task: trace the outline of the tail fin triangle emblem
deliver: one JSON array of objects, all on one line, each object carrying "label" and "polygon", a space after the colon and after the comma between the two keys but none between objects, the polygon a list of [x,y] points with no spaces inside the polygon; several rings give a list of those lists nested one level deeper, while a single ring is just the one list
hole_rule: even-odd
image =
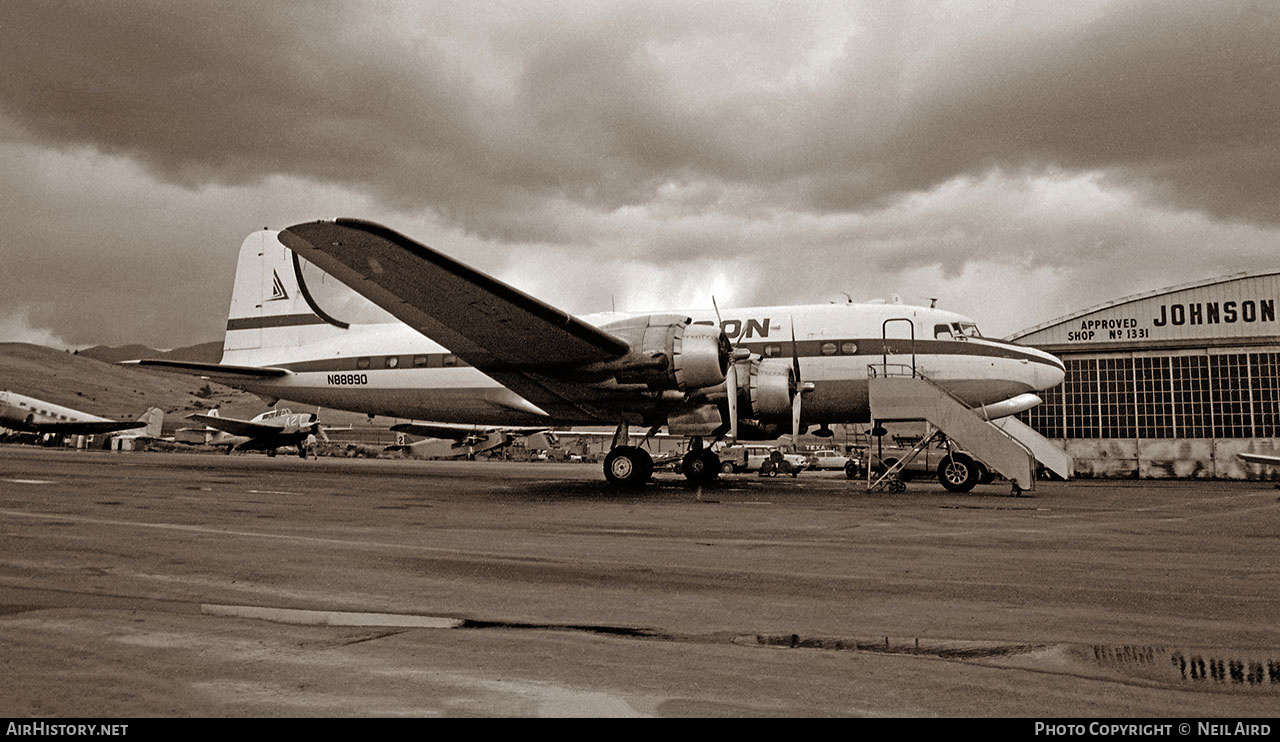
[{"label": "tail fin triangle emblem", "polygon": [[273,278],[271,296],[267,301],[285,300],[289,297],[277,272],[273,270]]}]

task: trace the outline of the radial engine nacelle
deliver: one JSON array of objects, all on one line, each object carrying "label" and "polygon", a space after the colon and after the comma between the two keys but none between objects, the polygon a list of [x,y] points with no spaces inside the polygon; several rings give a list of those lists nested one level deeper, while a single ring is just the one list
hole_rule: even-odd
[{"label": "radial engine nacelle", "polygon": [[602,326],[606,330],[629,343],[631,350],[624,356],[607,362],[592,364],[583,369],[584,373],[604,379],[612,378],[619,385],[644,385],[651,389],[687,392],[723,384],[725,380],[732,349],[728,338],[720,328],[691,324],[691,318],[674,315],[651,315],[633,318]]},{"label": "radial engine nacelle", "polygon": [[790,418],[794,396],[798,390],[791,361],[782,358],[766,359],[752,357],[745,361],[739,361],[737,368],[737,377],[739,381],[739,399],[744,402],[739,411],[739,417],[760,421],[773,420],[786,420]]},{"label": "radial engine nacelle", "polygon": [[294,413],[286,416],[282,419],[281,426],[281,434],[296,434],[304,432],[314,432],[314,428],[317,421],[317,416],[312,413]]}]

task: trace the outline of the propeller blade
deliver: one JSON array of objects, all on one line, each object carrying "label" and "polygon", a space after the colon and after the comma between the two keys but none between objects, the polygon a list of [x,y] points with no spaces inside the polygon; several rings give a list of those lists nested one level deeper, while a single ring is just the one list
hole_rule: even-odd
[{"label": "propeller blade", "polygon": [[736,442],[738,438],[738,387],[736,363],[731,360],[726,372],[726,378],[725,382],[727,394],[728,412],[731,439]]},{"label": "propeller blade", "polygon": [[800,433],[800,421],[803,395],[798,388],[792,399],[792,430],[793,448],[798,449],[798,440]]},{"label": "propeller blade", "polygon": [[798,346],[796,340],[794,326],[794,318],[791,318],[791,343],[793,366],[797,388],[798,390],[802,383],[800,364],[798,356]]},{"label": "propeller blade", "polygon": [[[713,306],[716,316],[717,327],[723,331],[724,324],[723,324],[716,300],[713,294],[712,298]],[[730,354],[731,361],[740,353],[736,348],[732,339],[729,340]]]}]

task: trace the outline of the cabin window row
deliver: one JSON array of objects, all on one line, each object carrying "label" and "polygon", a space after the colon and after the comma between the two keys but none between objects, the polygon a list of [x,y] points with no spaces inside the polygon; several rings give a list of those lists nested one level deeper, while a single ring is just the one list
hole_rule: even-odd
[{"label": "cabin window row", "polygon": [[[57,414],[44,410],[33,407],[30,407],[32,412],[57,418],[65,421],[69,420],[68,416],[64,414]],[[27,404],[23,402],[19,402],[18,405],[20,408],[27,409]]]},{"label": "cabin window row", "polygon": [[399,356],[359,357],[356,361],[356,369],[363,370],[383,368],[387,369],[406,368],[430,368],[457,367],[465,364],[459,361],[456,355],[446,353],[444,354],[422,354]]}]

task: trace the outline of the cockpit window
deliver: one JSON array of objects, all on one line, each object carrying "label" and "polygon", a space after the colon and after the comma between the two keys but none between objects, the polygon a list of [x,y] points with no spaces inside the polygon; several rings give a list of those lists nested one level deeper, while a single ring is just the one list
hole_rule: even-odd
[{"label": "cockpit window", "polygon": [[946,324],[935,324],[934,331],[935,339],[940,339],[944,338],[949,339],[952,337],[951,326]]},{"label": "cockpit window", "polygon": [[977,338],[983,337],[981,333],[978,329],[976,323],[968,322],[955,323],[958,329],[958,334],[963,336]]}]

